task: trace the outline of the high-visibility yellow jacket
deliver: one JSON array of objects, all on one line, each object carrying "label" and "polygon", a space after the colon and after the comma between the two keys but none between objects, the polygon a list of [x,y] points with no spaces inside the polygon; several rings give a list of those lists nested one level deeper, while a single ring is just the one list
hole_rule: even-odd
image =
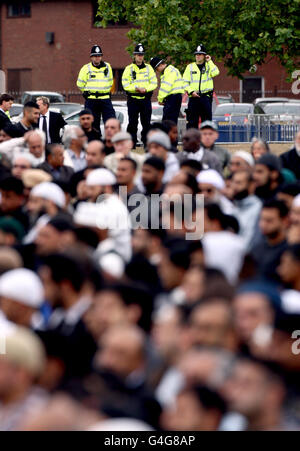
[{"label": "high-visibility yellow jacket", "polygon": [[157,86],[157,79],[154,70],[150,64],[146,64],[142,69],[138,67],[134,62],[126,67],[123,73],[122,78],[122,84],[123,88],[127,93],[131,94],[131,97],[138,99],[145,99],[146,95],[140,95],[136,91],[136,87],[145,88],[147,92],[151,92],[155,90]]},{"label": "high-visibility yellow jacket", "polygon": [[185,90],[191,95],[193,91],[199,92],[203,94],[213,90],[213,78],[219,74],[219,70],[217,66],[210,59],[207,63],[206,61],[201,73],[198,66],[195,62],[188,65],[185,70],[183,77],[185,86]]},{"label": "high-visibility yellow jacket", "polygon": [[[78,76],[77,83],[78,88],[83,92],[87,91],[91,94],[87,97],[93,99],[97,98],[102,99],[106,99],[110,97],[110,93],[113,83],[113,76],[112,69],[110,64],[106,62],[103,63],[100,68],[98,68],[89,63],[83,66],[80,71]],[[98,95],[97,97],[96,92]]]},{"label": "high-visibility yellow jacket", "polygon": [[158,96],[158,101],[163,102],[168,95],[175,94],[180,94],[184,93],[184,83],[180,71],[172,65],[168,65],[161,76],[161,82],[159,91]]}]

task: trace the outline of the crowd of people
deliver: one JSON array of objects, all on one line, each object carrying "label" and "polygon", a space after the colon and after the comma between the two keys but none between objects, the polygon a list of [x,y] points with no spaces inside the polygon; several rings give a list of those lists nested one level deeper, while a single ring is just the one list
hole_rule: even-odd
[{"label": "crowd of people", "polygon": [[[61,142],[49,142],[40,122],[41,105],[30,101],[24,107],[23,119],[17,126],[4,122],[0,134],[0,430],[136,430],[292,430],[300,427],[300,232],[300,130],[291,150],[279,156],[274,155],[266,142],[253,139],[250,152],[242,150],[232,153],[217,144],[218,130],[214,121],[204,121],[198,129],[190,128],[184,133],[182,149],[178,150],[177,125],[169,120],[151,124],[144,152],[135,149],[132,137],[114,117],[106,121],[103,142],[94,128],[92,111],[85,109],[80,113],[80,125],[65,125]],[[199,238],[189,239],[200,227]],[[193,200],[186,209],[185,196]]]}]

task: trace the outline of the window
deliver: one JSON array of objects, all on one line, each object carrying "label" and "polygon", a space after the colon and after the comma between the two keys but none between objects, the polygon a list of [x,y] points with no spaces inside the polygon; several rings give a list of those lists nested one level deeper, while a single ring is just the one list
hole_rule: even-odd
[{"label": "window", "polygon": [[7,17],[11,18],[22,17],[30,17],[31,15],[31,7],[30,2],[24,2],[20,3],[9,3],[7,6]]}]

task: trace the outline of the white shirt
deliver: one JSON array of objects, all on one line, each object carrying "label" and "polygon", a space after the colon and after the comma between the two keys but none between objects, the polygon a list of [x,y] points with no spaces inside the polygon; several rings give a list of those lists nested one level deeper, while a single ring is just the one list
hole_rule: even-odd
[{"label": "white shirt", "polygon": [[39,129],[43,131],[43,126],[44,116],[46,117],[47,127],[47,143],[51,143],[51,140],[49,132],[49,124],[50,116],[49,109],[45,115],[42,115],[41,113],[39,120]]}]

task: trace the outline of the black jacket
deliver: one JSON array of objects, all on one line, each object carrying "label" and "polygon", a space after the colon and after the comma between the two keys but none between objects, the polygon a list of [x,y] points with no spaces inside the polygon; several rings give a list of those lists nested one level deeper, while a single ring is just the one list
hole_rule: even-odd
[{"label": "black jacket", "polygon": [[54,181],[69,183],[74,173],[73,169],[71,167],[65,166],[61,166],[58,170],[54,170],[52,166],[46,161],[45,160],[42,164],[38,165],[37,169],[41,169],[48,173],[53,177]]},{"label": "black jacket", "polygon": [[300,180],[300,158],[294,146],[294,148],[280,155],[280,159],[283,167],[284,168],[291,170],[295,175],[298,180]]},{"label": "black jacket", "polygon": [[49,131],[50,139],[51,143],[59,143],[61,142],[60,131],[66,124],[66,123],[61,114],[56,112],[50,111],[49,114]]},{"label": "black jacket", "polygon": [[4,112],[0,110],[0,130],[1,130],[6,126],[10,124],[11,124],[11,122],[9,118]]}]

